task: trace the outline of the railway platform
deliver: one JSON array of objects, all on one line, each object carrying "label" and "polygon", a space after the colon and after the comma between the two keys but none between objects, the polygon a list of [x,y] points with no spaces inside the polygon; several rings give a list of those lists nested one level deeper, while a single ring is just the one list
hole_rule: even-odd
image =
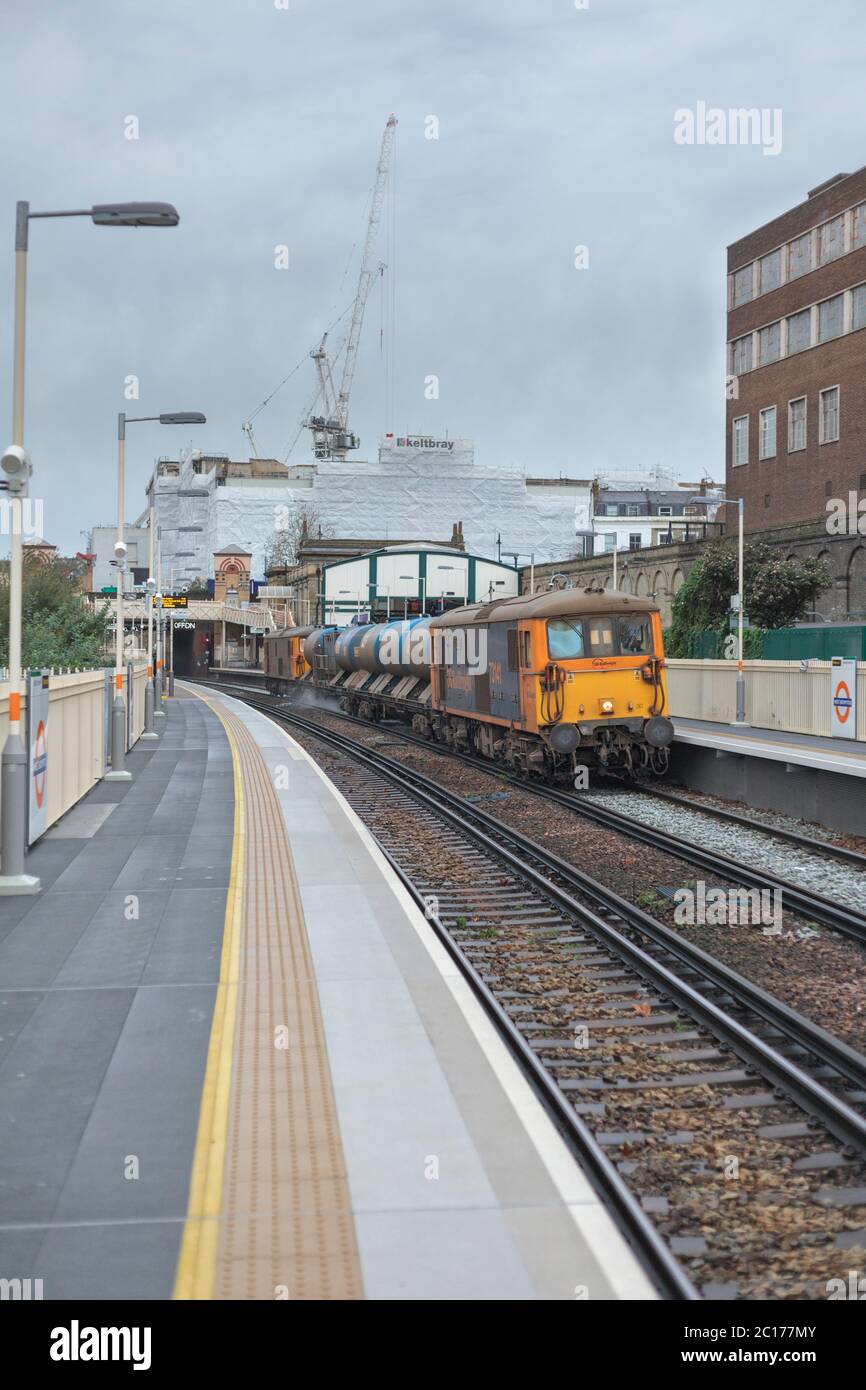
[{"label": "railway platform", "polygon": [[866,745],[860,741],[708,721],[676,716],[671,768],[674,776],[691,788],[743,802],[750,806],[774,810],[849,833],[866,835],[866,811],[861,778],[866,777]]},{"label": "railway platform", "polygon": [[44,885],[39,897],[0,900],[0,1277],[37,1281],[44,1299],[490,1300],[654,1298],[650,1282],[459,971],[370,834],[304,750],[270,719],[222,692],[178,684],[159,742],[130,752],[131,783],[101,783],[37,844],[27,861]]}]

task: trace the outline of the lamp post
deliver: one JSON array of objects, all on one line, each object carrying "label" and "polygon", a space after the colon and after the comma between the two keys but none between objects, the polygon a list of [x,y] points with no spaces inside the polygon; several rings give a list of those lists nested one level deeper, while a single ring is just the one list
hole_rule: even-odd
[{"label": "lamp post", "polygon": [[162,203],[103,204],[79,210],[31,212],[29,202],[20,200],[16,205],[13,391],[13,444],[2,457],[2,466],[12,498],[9,585],[9,727],[0,762],[0,856],[2,863],[0,894],[36,893],[40,888],[39,878],[24,873],[24,861],[28,799],[26,770],[27,756],[21,733],[21,646],[23,571],[22,536],[22,496],[30,474],[30,462],[24,447],[26,278],[30,220],[86,216],[97,226],[174,227],[180,218],[173,205]]},{"label": "lamp post", "polygon": [[[117,537],[115,548],[118,568],[115,676],[115,695],[112,709],[111,772],[106,775],[106,780],[128,780],[131,775],[125,768],[127,722],[126,705],[123,692],[124,640],[124,597],[123,593],[127,547],[125,541],[125,436],[127,423],[157,422],[161,425],[182,425],[207,423],[205,415],[199,412],[176,412],[147,417],[127,417],[122,411],[118,416],[118,461],[117,486],[118,504]],[[148,684],[151,679],[151,667],[148,663]]]},{"label": "lamp post", "polygon": [[735,722],[740,725],[746,725],[745,700],[745,683],[743,655],[744,609],[744,501],[742,497],[731,499],[725,497],[715,498],[709,499],[719,505],[736,505],[738,509],[738,591],[737,595],[738,615],[738,635],[737,652],[738,670],[736,682],[736,713]]}]

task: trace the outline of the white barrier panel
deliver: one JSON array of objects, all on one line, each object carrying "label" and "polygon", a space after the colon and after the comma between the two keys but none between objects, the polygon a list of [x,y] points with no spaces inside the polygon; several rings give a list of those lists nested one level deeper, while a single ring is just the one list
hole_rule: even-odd
[{"label": "white barrier panel", "polygon": [[[831,690],[832,670],[830,661],[811,660],[802,665],[799,661],[744,661],[746,697],[746,720],[754,727],[830,737],[831,733]],[[724,660],[671,659],[666,662],[670,714],[674,717],[699,719],[722,723],[734,723],[736,714],[736,663]],[[852,729],[848,737],[866,741],[866,698],[856,703],[856,732]],[[866,663],[857,664],[858,683],[866,679]]]},{"label": "white barrier panel", "polygon": [[[104,774],[105,719],[105,679],[103,669],[51,676],[49,683],[49,752],[46,777],[47,827],[51,826],[86,794]],[[139,739],[144,725],[144,694],[146,679],[146,665],[136,666],[134,675],[133,740]],[[0,682],[0,749],[5,741],[8,729],[9,685]],[[27,697],[22,696],[22,715],[26,725]]]}]

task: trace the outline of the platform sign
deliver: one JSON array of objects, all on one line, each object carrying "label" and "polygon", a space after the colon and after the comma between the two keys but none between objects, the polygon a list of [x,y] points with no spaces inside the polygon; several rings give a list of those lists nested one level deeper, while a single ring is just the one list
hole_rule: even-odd
[{"label": "platform sign", "polygon": [[835,657],[831,661],[830,677],[831,699],[831,736],[852,739],[856,738],[857,717],[856,708],[856,659]]},{"label": "platform sign", "polygon": [[47,830],[47,783],[48,749],[47,738],[49,707],[49,672],[28,675],[28,770],[29,804],[27,843],[32,844]]},{"label": "platform sign", "polygon": [[173,594],[171,595],[163,595],[162,600],[162,609],[184,609],[188,608],[188,596],[184,594]]}]

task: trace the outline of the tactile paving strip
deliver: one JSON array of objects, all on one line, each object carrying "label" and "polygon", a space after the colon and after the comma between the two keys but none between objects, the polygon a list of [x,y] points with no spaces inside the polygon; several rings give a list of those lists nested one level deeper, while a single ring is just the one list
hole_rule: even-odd
[{"label": "tactile paving strip", "polygon": [[216,1257],[210,1298],[223,1299],[347,1300],[364,1297],[344,1159],[315,977],[292,856],[279,803],[261,752],[243,722],[228,709],[209,700],[235,745],[235,761],[243,798],[244,850],[238,901],[241,916],[233,1049]]}]

